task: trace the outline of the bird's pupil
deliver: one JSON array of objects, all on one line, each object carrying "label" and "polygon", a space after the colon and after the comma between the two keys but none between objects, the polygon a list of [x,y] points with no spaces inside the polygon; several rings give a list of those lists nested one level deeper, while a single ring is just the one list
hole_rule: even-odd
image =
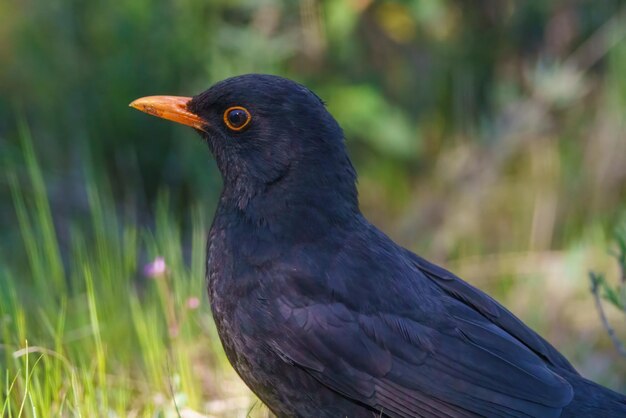
[{"label": "bird's pupil", "polygon": [[229,112],[228,117],[229,122],[235,127],[238,127],[242,125],[246,122],[247,117],[246,113],[242,110],[238,109],[236,109]]}]

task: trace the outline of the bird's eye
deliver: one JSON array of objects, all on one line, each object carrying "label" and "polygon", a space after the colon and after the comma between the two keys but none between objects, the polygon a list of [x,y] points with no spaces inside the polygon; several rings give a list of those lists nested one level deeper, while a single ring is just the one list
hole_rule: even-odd
[{"label": "bird's eye", "polygon": [[244,129],[251,121],[251,116],[247,109],[239,106],[235,106],[227,109],[224,114],[224,122],[229,129],[235,131],[240,131]]}]

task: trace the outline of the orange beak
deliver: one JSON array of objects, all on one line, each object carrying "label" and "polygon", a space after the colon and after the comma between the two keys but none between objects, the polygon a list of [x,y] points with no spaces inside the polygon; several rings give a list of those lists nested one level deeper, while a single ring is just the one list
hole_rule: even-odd
[{"label": "orange beak", "polygon": [[146,113],[192,127],[196,129],[203,130],[207,122],[197,115],[188,110],[187,106],[192,97],[166,96],[147,96],[131,102],[129,106]]}]

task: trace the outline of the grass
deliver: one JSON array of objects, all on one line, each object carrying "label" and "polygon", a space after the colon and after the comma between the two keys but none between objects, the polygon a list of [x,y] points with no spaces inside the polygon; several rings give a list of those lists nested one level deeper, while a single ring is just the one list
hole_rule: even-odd
[{"label": "grass", "polygon": [[[247,416],[256,400],[234,374],[224,355],[208,307],[203,280],[206,221],[199,210],[193,209],[191,235],[183,237],[180,225],[168,215],[167,195],[163,195],[156,208],[156,225],[150,229],[139,228],[125,216],[118,216],[105,184],[96,184],[86,175],[85,188],[90,216],[86,222],[78,222],[64,231],[55,228],[43,178],[32,145],[28,129],[22,124],[22,148],[28,175],[22,182],[14,172],[9,177],[23,247],[14,252],[27,255],[25,260],[5,255],[0,262],[0,364],[1,376],[0,417],[92,417]],[[68,234],[69,248],[62,251],[60,234]],[[252,416],[263,416],[267,411],[260,408]],[[159,268],[160,257],[165,261],[165,270]],[[144,263],[153,270],[144,272]]]},{"label": "grass", "polygon": [[[240,417],[269,415],[234,373],[223,353],[210,313],[204,287],[204,251],[208,220],[200,206],[191,207],[189,228],[171,214],[168,195],[162,192],[154,210],[154,226],[140,227],[133,212],[114,203],[107,181],[96,177],[86,164],[83,183],[88,216],[63,226],[57,224],[27,126],[21,123],[21,152],[24,170],[8,169],[8,176],[21,243],[14,248],[4,247],[0,259],[0,417]],[[606,267],[611,261],[605,251],[610,239],[597,224],[591,224],[587,233],[560,250],[530,249],[526,251],[483,251],[480,246],[494,238],[479,231],[464,240],[473,251],[463,252],[446,263],[452,270],[498,297],[504,304],[561,349],[586,376],[623,392],[625,367],[601,325],[587,287],[586,274],[590,263]],[[607,315],[621,338],[624,332],[617,309],[607,306]],[[458,224],[443,225],[439,231],[459,231]],[[615,269],[600,267],[614,278]],[[433,248],[423,254],[432,258]],[[530,229],[516,223],[516,229]]]}]

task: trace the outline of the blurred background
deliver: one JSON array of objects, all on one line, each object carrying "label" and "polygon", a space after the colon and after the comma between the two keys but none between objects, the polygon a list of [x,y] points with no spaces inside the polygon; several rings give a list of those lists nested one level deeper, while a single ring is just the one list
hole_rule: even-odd
[{"label": "blurred background", "polygon": [[[207,417],[269,416],[226,363],[211,320],[203,279],[204,243],[222,183],[208,150],[192,130],[135,112],[126,105],[135,98],[154,94],[195,95],[223,78],[253,71],[294,78],[319,94],[345,130],[349,150],[360,176],[359,189],[363,213],[397,242],[448,268],[495,297],[564,352],[584,375],[623,393],[626,389],[626,359],[619,356],[602,326],[589,289],[589,270],[605,272],[608,281],[618,282],[618,267],[610,255],[614,231],[626,218],[626,1],[446,0],[417,1],[331,0],[276,1],[124,0],[114,2],[67,0],[6,0],[0,3],[0,258],[0,416],[163,416]],[[626,336],[626,325],[617,308],[606,306],[607,315],[619,336]]]}]

